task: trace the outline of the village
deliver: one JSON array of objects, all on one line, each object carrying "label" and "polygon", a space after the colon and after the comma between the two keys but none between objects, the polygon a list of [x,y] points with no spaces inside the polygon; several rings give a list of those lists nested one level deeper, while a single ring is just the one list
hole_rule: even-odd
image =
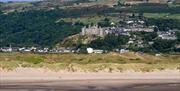
[{"label": "village", "polygon": [[[132,35],[133,32],[145,32],[150,33],[154,32],[157,34],[158,38],[160,38],[164,40],[176,40],[177,38],[176,34],[177,29],[172,29],[174,30],[169,29],[168,31],[154,31],[154,28],[157,26],[145,26],[145,21],[141,20],[128,20],[124,22],[126,22],[126,26],[115,25],[112,21],[111,24],[112,27],[101,27],[97,25],[93,25],[85,26],[81,29],[80,36],[87,36],[102,37],[102,38],[109,34],[114,34],[117,36],[126,35],[124,36],[129,36],[129,40],[125,46],[126,46],[126,48],[118,49],[114,49],[114,52],[123,53],[131,51],[132,50],[128,50],[128,47],[131,45],[137,45],[138,48],[143,48],[145,44],[144,45],[144,41],[138,38],[137,37],[136,35]],[[29,47],[16,47],[9,45],[9,47],[4,47],[0,48],[0,52],[12,52],[33,53],[80,53],[81,48],[71,47],[57,47],[53,48],[43,47],[45,48],[39,47],[33,47],[35,46]],[[106,50],[96,49],[88,47],[87,50],[86,48],[87,53],[107,53],[108,51]],[[151,41],[148,41],[148,45],[151,45],[155,42]]]}]

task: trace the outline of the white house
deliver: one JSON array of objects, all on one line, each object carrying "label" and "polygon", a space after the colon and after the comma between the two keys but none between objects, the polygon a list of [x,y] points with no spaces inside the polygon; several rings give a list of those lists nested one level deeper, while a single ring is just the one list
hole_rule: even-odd
[{"label": "white house", "polygon": [[87,52],[90,54],[93,53],[93,48],[87,48]]},{"label": "white house", "polygon": [[94,53],[101,54],[105,51],[101,50],[95,50],[92,48],[87,48],[87,53],[91,54]]},{"label": "white house", "polygon": [[103,50],[93,50],[94,53],[101,54],[103,53]]}]

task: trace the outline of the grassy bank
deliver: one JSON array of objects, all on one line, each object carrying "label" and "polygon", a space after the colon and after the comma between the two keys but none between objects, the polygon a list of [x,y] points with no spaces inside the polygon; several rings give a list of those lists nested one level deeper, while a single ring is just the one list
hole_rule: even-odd
[{"label": "grassy bank", "polygon": [[91,23],[96,24],[98,22],[99,22],[105,19],[106,18],[107,18],[111,21],[110,22],[118,23],[121,19],[117,17],[109,16],[105,16],[101,15],[103,16],[93,15],[92,16],[88,16],[76,18],[64,18],[57,21],[57,22],[62,20],[66,22],[80,22],[86,24],[93,24]]},{"label": "grassy bank", "polygon": [[158,57],[151,55],[134,53],[116,54],[118,53],[98,54],[88,54],[90,55],[84,54],[40,54],[20,53],[0,53],[0,68],[5,69],[11,70],[18,67],[28,67],[47,68],[56,71],[63,70],[73,72],[77,72],[75,71],[82,72],[97,72],[101,71],[106,72],[120,72],[130,70],[148,72],[156,70],[172,69],[176,69],[180,70],[180,55],[163,55]]},{"label": "grassy bank", "polygon": [[149,18],[162,19],[180,19],[180,14],[176,14],[164,13],[144,13],[144,17]]}]

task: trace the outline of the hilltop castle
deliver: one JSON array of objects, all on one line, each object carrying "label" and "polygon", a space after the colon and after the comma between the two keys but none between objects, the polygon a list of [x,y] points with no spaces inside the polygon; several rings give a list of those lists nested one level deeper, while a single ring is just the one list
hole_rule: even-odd
[{"label": "hilltop castle", "polygon": [[153,32],[154,30],[153,31],[153,26],[150,26],[148,27],[144,25],[145,21],[139,20],[135,21],[131,20],[132,21],[126,21],[127,26],[125,27],[118,26],[114,27],[115,26],[111,27],[101,27],[97,25],[93,25],[93,26],[90,25],[87,27],[88,26],[84,26],[81,30],[81,31],[80,35],[85,36],[96,36],[103,37],[107,35],[108,34],[123,35],[128,35],[129,37],[129,32],[142,32],[140,31],[149,32]]},{"label": "hilltop castle", "polygon": [[82,34],[83,36],[86,35],[88,36],[93,35],[103,37],[105,36],[105,31],[102,29],[104,28],[102,28],[97,25],[92,25],[94,26],[89,25],[87,28],[86,26],[82,28],[81,36]]}]

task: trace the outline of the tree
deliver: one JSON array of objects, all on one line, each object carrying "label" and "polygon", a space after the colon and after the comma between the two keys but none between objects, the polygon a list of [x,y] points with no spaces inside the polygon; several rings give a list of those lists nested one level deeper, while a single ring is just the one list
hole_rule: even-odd
[{"label": "tree", "polygon": [[33,10],[29,10],[31,11],[19,12],[15,12],[5,15],[0,15],[1,16],[0,19],[0,46],[5,46],[11,44],[13,44],[13,46],[32,46],[49,47],[53,46],[60,42],[66,37],[80,32],[81,30],[82,25],[80,24],[76,24],[72,25],[72,23],[63,21],[55,22],[56,21],[60,18],[58,17],[63,17],[65,13],[63,11],[59,10],[48,11],[42,10],[37,10],[39,11]]},{"label": "tree", "polygon": [[0,9],[0,15],[3,14],[3,13]]},{"label": "tree", "polygon": [[112,50],[116,48],[122,48],[122,46],[126,44],[128,42],[129,38],[129,37],[124,35],[120,35],[116,36],[115,34],[109,34],[107,35],[103,38],[99,38],[93,41],[89,44],[90,47],[100,49],[108,50]]},{"label": "tree", "polygon": [[141,11],[138,16],[139,18],[140,19],[144,19],[144,15]]},{"label": "tree", "polygon": [[178,31],[177,33],[176,31],[177,40],[180,44],[180,31]]},{"label": "tree", "polygon": [[120,6],[124,5],[125,0],[118,0],[117,4],[118,3],[117,5]]},{"label": "tree", "polygon": [[105,18],[105,19],[99,22],[98,25],[102,27],[106,27],[111,26],[111,23],[109,18]]},{"label": "tree", "polygon": [[148,25],[153,25],[157,26],[158,30],[163,31],[168,31],[170,29],[175,29],[173,28],[180,29],[179,23],[180,25],[180,20],[176,19],[157,19],[151,18],[147,20]]},{"label": "tree", "polygon": [[174,50],[174,47],[176,43],[176,41],[166,40],[161,39],[157,39],[153,42],[155,43],[151,46],[156,50],[154,51],[163,52],[170,52]]},{"label": "tree", "polygon": [[122,0],[118,0],[118,4],[116,5],[120,6],[124,5],[122,4]]}]

